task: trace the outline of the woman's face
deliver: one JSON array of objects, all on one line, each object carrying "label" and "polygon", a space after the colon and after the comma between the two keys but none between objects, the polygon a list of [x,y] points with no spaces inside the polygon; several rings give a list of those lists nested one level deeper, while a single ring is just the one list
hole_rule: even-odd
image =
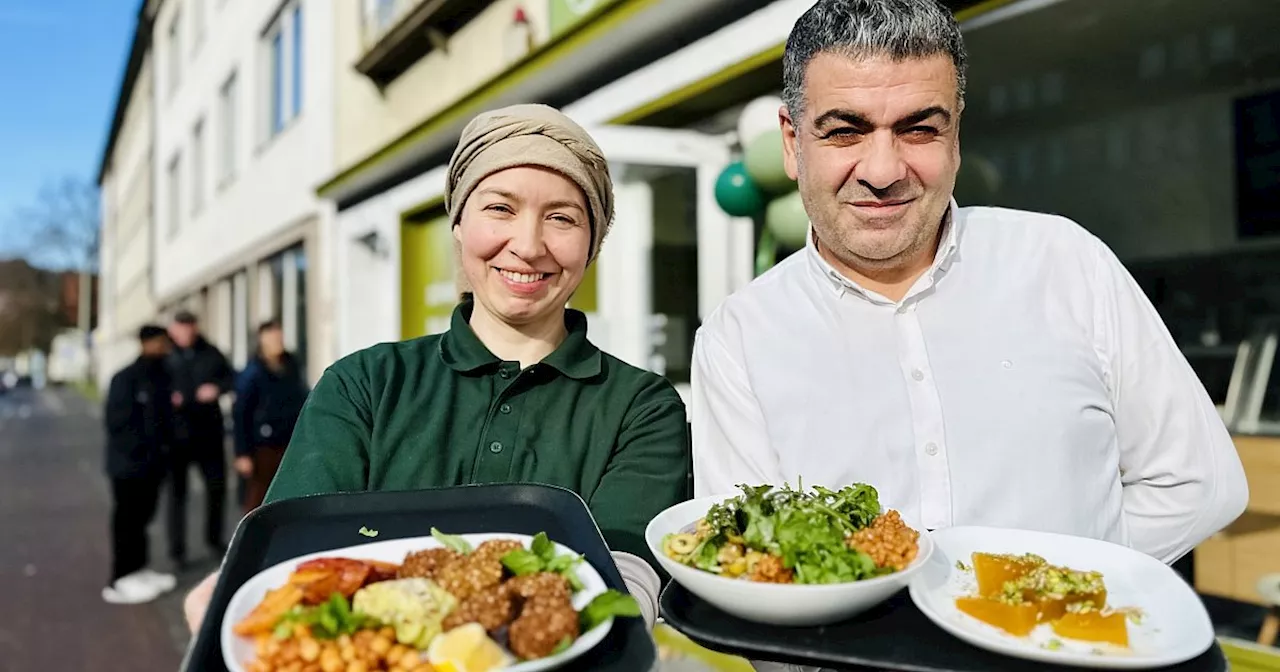
[{"label": "woman's face", "polygon": [[462,268],[479,305],[495,317],[511,325],[524,325],[559,315],[583,278],[591,245],[589,210],[584,194],[574,182],[556,172],[538,167],[515,167],[486,177],[469,196],[454,235],[460,244]]}]

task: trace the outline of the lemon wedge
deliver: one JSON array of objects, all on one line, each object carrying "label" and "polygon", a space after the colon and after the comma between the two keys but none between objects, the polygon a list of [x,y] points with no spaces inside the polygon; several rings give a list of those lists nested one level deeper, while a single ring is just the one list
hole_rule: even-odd
[{"label": "lemon wedge", "polygon": [[490,638],[481,624],[471,623],[451,630],[434,638],[427,651],[428,662],[439,672],[488,672],[506,667],[516,661]]}]

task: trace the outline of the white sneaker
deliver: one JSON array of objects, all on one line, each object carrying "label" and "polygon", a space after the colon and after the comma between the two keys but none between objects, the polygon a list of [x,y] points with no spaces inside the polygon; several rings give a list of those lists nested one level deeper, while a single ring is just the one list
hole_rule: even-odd
[{"label": "white sneaker", "polygon": [[142,604],[156,599],[163,591],[157,586],[142,578],[138,572],[116,580],[113,584],[104,588],[102,594],[104,601],[113,604]]},{"label": "white sneaker", "polygon": [[149,568],[145,568],[133,574],[143,581],[156,587],[163,593],[171,591],[176,588],[177,582],[175,575],[158,572]]}]

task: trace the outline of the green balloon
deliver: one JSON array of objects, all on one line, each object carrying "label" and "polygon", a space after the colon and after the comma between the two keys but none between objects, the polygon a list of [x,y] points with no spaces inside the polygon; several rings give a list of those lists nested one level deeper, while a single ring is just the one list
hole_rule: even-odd
[{"label": "green balloon", "polygon": [[750,217],[760,212],[764,206],[764,197],[748,173],[742,162],[734,162],[725,168],[719,176],[715,185],[715,195],[717,202],[724,212],[735,217]]},{"label": "green balloon", "polygon": [[777,242],[784,247],[791,249],[799,249],[805,245],[809,224],[809,219],[799,192],[793,191],[769,202],[766,210],[765,223]]},{"label": "green balloon", "polygon": [[760,189],[769,194],[783,194],[795,189],[796,183],[786,174],[781,130],[774,130],[762,134],[751,140],[745,145],[744,160],[747,171]]}]

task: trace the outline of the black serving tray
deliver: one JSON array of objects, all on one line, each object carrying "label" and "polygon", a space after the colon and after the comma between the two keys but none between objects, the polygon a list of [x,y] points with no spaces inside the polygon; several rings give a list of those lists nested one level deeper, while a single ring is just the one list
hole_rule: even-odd
[{"label": "black serving tray", "polygon": [[[829,626],[805,628],[787,628],[757,624],[731,616],[700,599],[675,582],[671,582],[661,597],[661,611],[666,623],[706,648],[754,660],[814,666],[837,670],[874,670],[912,672],[1031,672],[1078,669],[1007,657],[970,645],[939,628],[916,608],[904,589],[884,603],[850,620]],[[1225,657],[1215,639],[1213,646],[1202,655],[1183,664],[1159,669],[1165,672],[1219,672],[1229,669]]]},{"label": "black serving tray", "polygon": [[[275,502],[257,509],[238,524],[206,616],[180,668],[189,672],[227,672],[219,645],[223,615],[234,593],[259,571],[301,555],[393,539],[428,536],[433,526],[449,533],[512,533],[533,535],[544,530],[551,539],[582,553],[612,589],[628,592],[600,533],[584,502],[574,492],[554,486],[527,484],[461,486],[427,490],[319,495]],[[650,672],[657,662],[656,648],[642,618],[616,619],[607,638],[590,651],[558,669],[567,672]],[[376,539],[358,534],[362,526],[378,532]]]}]

